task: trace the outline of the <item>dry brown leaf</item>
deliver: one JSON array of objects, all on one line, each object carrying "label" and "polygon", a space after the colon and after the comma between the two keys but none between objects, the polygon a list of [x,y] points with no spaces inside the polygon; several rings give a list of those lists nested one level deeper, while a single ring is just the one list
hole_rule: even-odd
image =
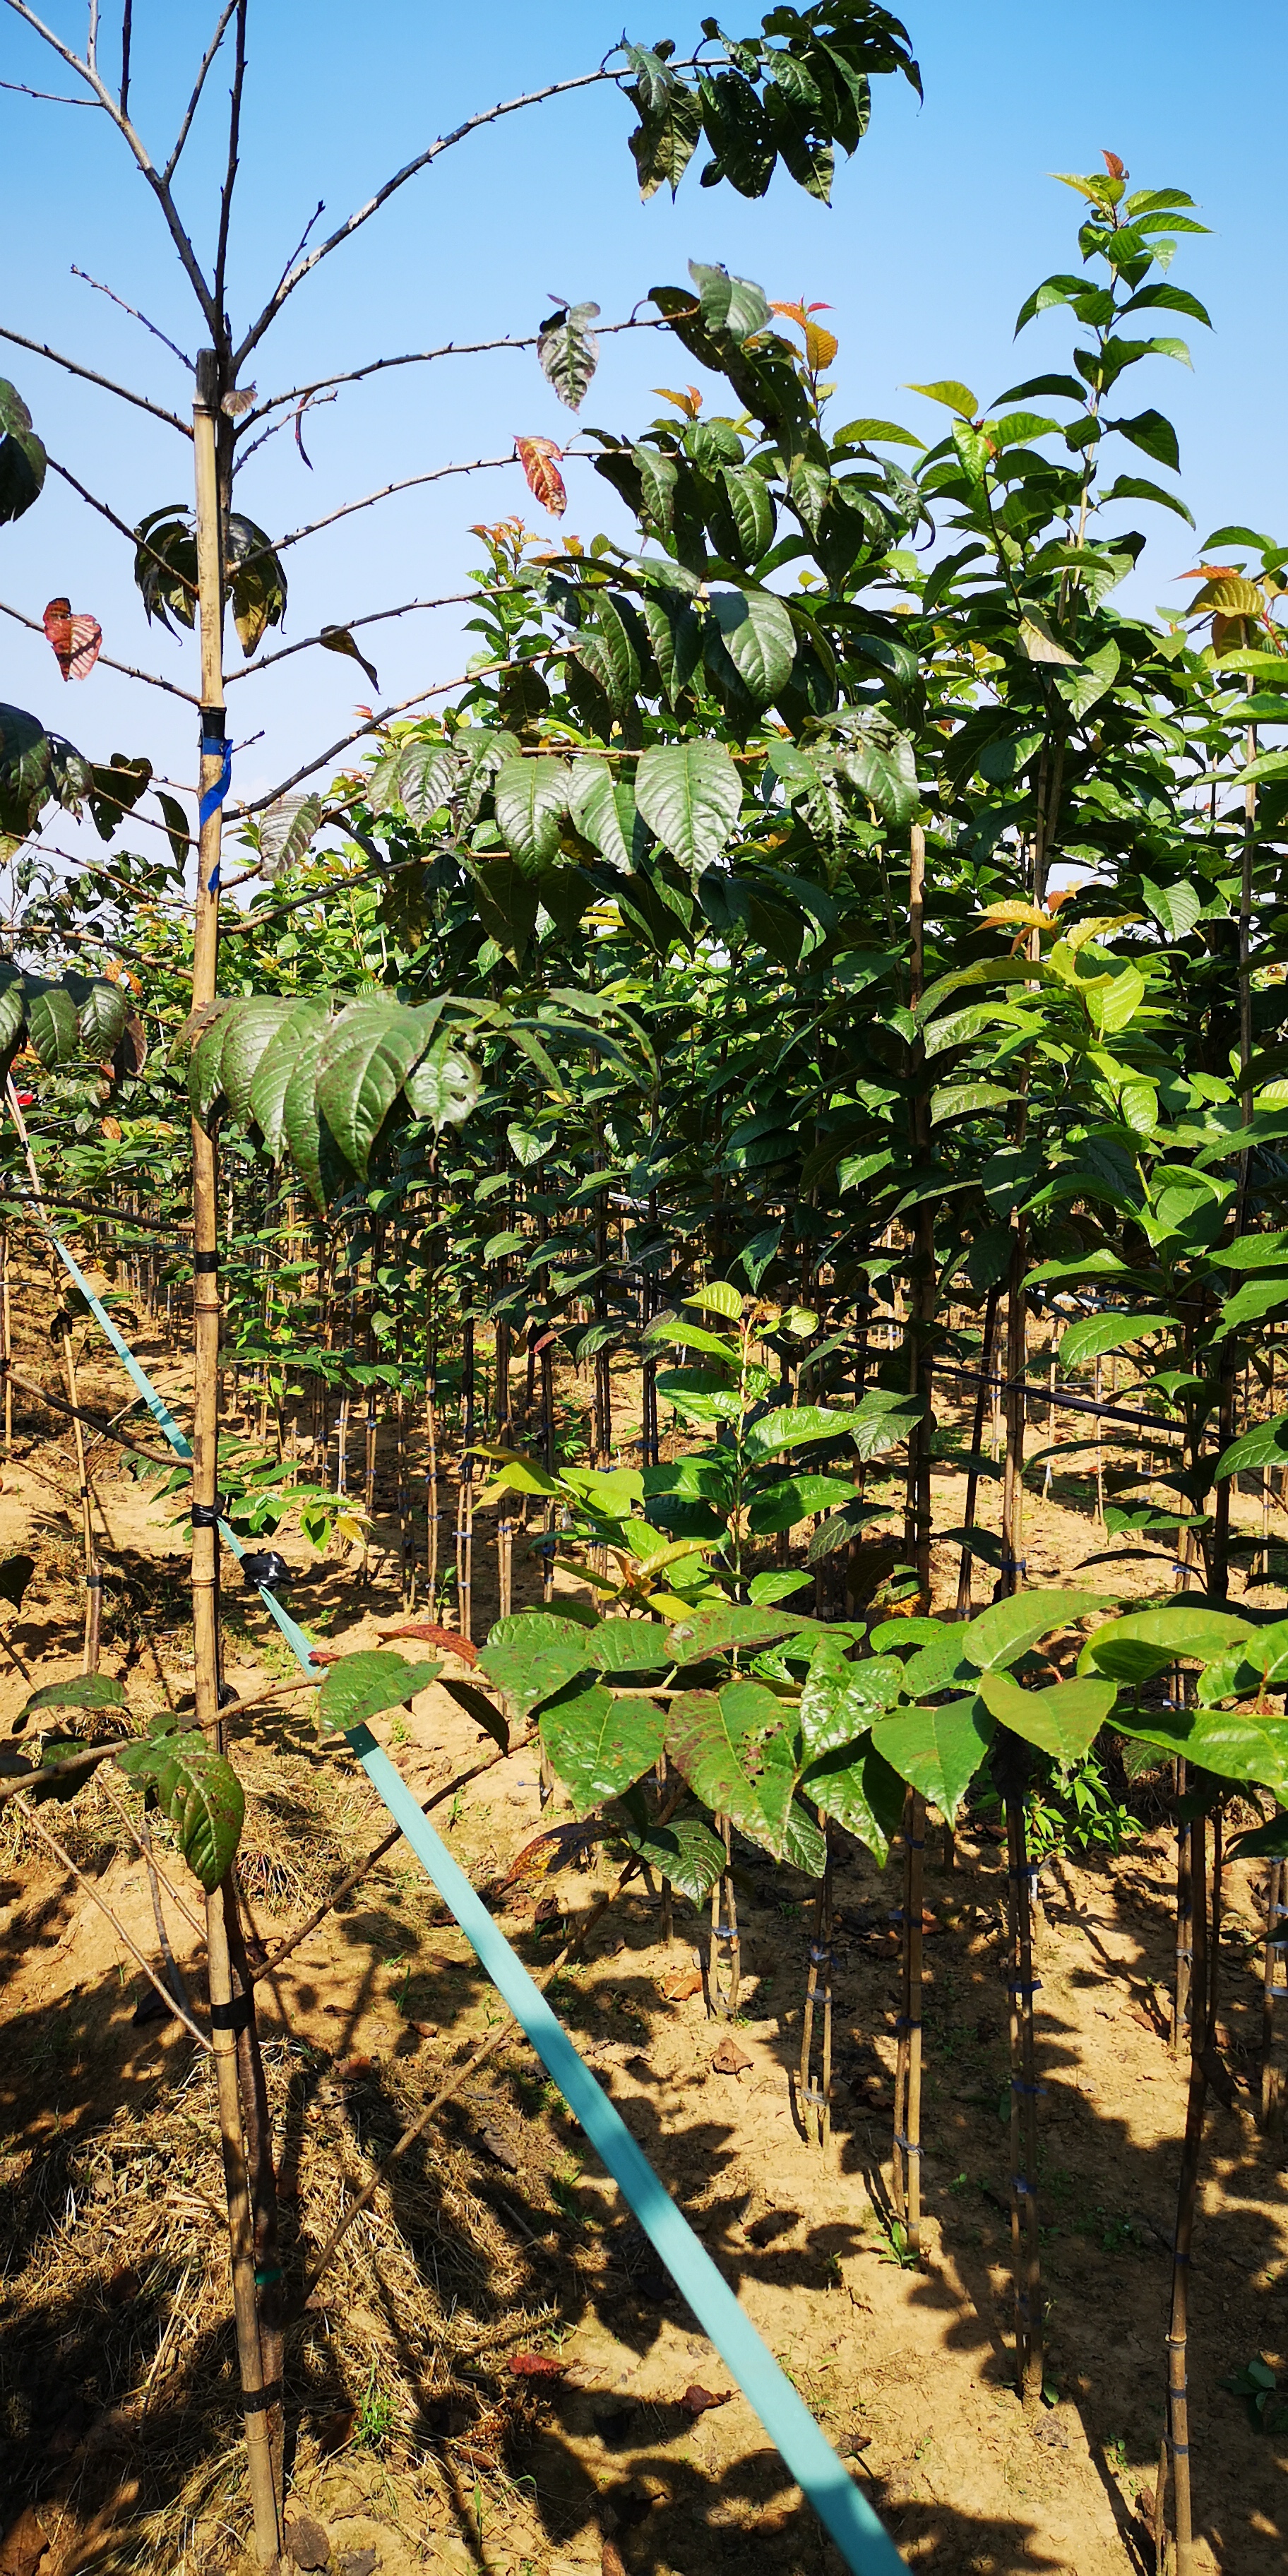
[{"label": "dry brown leaf", "polygon": [[329,2536],[323,2526],[306,2513],[298,2511],[286,2521],[286,2549],[297,2568],[306,2571],[318,2571],[326,2568],[331,2552]]},{"label": "dry brown leaf", "polygon": [[716,2071],[729,2076],[738,2077],[752,2066],[753,2061],[727,2033],[720,2041],[711,2058],[711,2066]]},{"label": "dry brown leaf", "polygon": [[513,2376],[533,2380],[550,2380],[563,2377],[566,2367],[564,2363],[552,2356],[534,2352],[518,2352],[509,2357],[508,2368]]},{"label": "dry brown leaf", "polygon": [[712,2392],[698,2383],[691,2383],[686,2388],[680,2400],[682,2407],[695,2419],[707,2411],[721,2406],[729,2401],[732,2391]]},{"label": "dry brown leaf", "polygon": [[0,2576],[35,2576],[35,2571],[49,2544],[34,2507],[29,2505],[10,2527],[0,2546]]},{"label": "dry brown leaf", "polygon": [[703,1982],[701,1972],[695,1968],[676,1972],[664,1981],[663,1990],[664,1997],[669,2000],[682,2000],[690,1998],[701,1991]]}]

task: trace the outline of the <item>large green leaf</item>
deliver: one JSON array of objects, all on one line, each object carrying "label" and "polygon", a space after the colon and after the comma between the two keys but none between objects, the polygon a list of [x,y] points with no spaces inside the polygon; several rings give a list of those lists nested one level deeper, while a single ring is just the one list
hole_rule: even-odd
[{"label": "large green leaf", "polygon": [[404,1657],[387,1649],[368,1649],[348,1654],[328,1667],[319,1694],[318,1710],[321,1721],[344,1733],[389,1708],[407,1704],[433,1681],[441,1668],[436,1661],[410,1665]]},{"label": "large green leaf", "polygon": [[775,594],[768,592],[717,591],[710,596],[709,613],[741,683],[758,709],[771,704],[790,676],[796,653],[795,631],[787,608]]},{"label": "large green leaf", "polygon": [[662,1751],[666,1724],[662,1702],[639,1697],[616,1696],[601,1684],[591,1683],[561,1696],[544,1708],[540,1722],[541,1740],[555,1773],[567,1788],[579,1816],[619,1794],[653,1769]]},{"label": "large green leaf", "polygon": [[567,810],[571,781],[568,766],[561,760],[540,756],[509,758],[497,772],[494,783],[494,805],[497,824],[513,856],[529,875],[548,867],[558,854],[562,821]]},{"label": "large green leaf", "polygon": [[844,754],[841,763],[844,772],[885,822],[899,827],[911,821],[917,811],[919,796],[914,749],[909,739],[899,734],[887,740],[874,735],[859,742]]},{"label": "large green leaf", "polygon": [[131,1014],[129,989],[97,977],[79,1005],[78,1018],[81,1039],[86,1053],[101,1062],[111,1058],[123,1034]]},{"label": "large green leaf", "polygon": [[78,1052],[80,1035],[75,1003],[64,988],[28,980],[27,1034],[29,1043],[43,1064],[50,1070],[68,1061]]},{"label": "large green leaf", "polygon": [[936,1806],[951,1824],[967,1787],[984,1759],[994,1732],[994,1721],[979,1697],[974,1695],[934,1708],[920,1707],[876,1723],[872,1731],[872,1744],[897,1774]]},{"label": "large green leaf", "polygon": [[804,1473],[756,1492],[750,1504],[747,1521],[754,1536],[791,1530],[813,1514],[853,1499],[855,1489],[851,1481],[834,1476]]},{"label": "large green leaf", "polygon": [[480,1670],[499,1688],[513,1712],[521,1717],[563,1688],[574,1676],[593,1665],[593,1632],[573,1621],[527,1613],[496,1624],[479,1659]]},{"label": "large green leaf", "polygon": [[44,1708],[59,1706],[86,1708],[124,1707],[126,1699],[124,1687],[116,1677],[101,1672],[81,1674],[41,1686],[29,1695],[14,1725],[14,1732],[24,1726],[31,1715]]},{"label": "large green leaf", "polygon": [[30,411],[12,383],[0,377],[0,524],[15,521],[38,500],[45,480],[47,460],[44,446],[34,431]]},{"label": "large green leaf", "polygon": [[811,1761],[849,1746],[866,1733],[872,1722],[892,1708],[902,1694],[903,1669],[896,1657],[870,1657],[857,1663],[848,1658],[844,1641],[825,1631],[811,1657],[799,1709],[799,1722],[806,1759]]},{"label": "large green leaf", "polygon": [[734,1648],[752,1650],[794,1634],[809,1633],[817,1637],[820,1623],[799,1615],[772,1608],[720,1603],[694,1611],[688,1618],[673,1625],[667,1636],[672,1661],[681,1665],[701,1661]]},{"label": "large green leaf", "polygon": [[1025,1690],[1001,1672],[984,1672],[980,1678],[980,1696],[994,1718],[1029,1743],[1067,1764],[1083,1756],[1115,1706],[1118,1686],[1111,1680],[1076,1679],[1038,1690]]},{"label": "large green leaf", "polygon": [[287,1088],[298,1059],[300,1045],[307,1032],[315,1032],[323,1039],[329,1018],[327,1002],[310,997],[294,1002],[260,1055],[250,1081],[247,1096],[248,1114],[260,1131],[268,1151],[276,1161],[284,1145],[284,1117]]},{"label": "large green leaf", "polygon": [[640,814],[667,850],[696,877],[721,854],[740,817],[742,791],[738,773],[727,750],[717,742],[697,738],[683,743],[652,747],[640,757],[636,779],[636,800]]},{"label": "large green leaf", "polygon": [[567,797],[567,810],[575,826],[608,863],[625,875],[631,871],[631,855],[624,833],[611,773],[606,763],[588,756],[573,763]]},{"label": "large green leaf", "polygon": [[237,1123],[245,1123],[250,1114],[250,1095],[252,1080],[269,1044],[292,1018],[296,1006],[290,1001],[257,997],[234,1001],[219,1023],[223,1033],[219,1062],[219,1087]]},{"label": "large green leaf", "polygon": [[631,1851],[695,1905],[701,1905],[721,1875],[725,1862],[724,1844],[700,1819],[690,1818],[642,1830],[626,1829],[621,1837]]},{"label": "large green leaf", "polygon": [[123,1745],[116,1758],[123,1773],[154,1785],[161,1808],[176,1829],[185,1861],[208,1894],[220,1884],[238,1847],[244,1816],[244,1792],[231,1766],[200,1731],[168,1733]]},{"label": "large green leaf", "polygon": [[474,1683],[452,1677],[440,1676],[440,1685],[484,1733],[497,1743],[503,1752],[509,1749],[509,1729],[503,1714]]},{"label": "large green leaf", "polygon": [[1079,1656],[1078,1673],[1099,1672],[1115,1680],[1140,1686],[1177,1661],[1206,1663],[1253,1634],[1252,1624],[1230,1613],[1187,1602],[1183,1597],[1156,1609],[1128,1614],[1099,1628],[1085,1644]]},{"label": "large green leaf", "polygon": [[[742,559],[753,564],[767,551],[773,540],[776,513],[765,476],[754,468],[726,466],[720,468],[720,479],[729,507],[729,514],[736,530]],[[794,660],[795,646],[794,632],[789,640],[790,654]]]},{"label": "large green leaf", "polygon": [[[648,1673],[668,1670],[673,1658],[666,1628],[657,1620],[614,1617],[603,1620],[590,1632],[588,1640],[589,1657],[598,1671],[616,1673]],[[596,1508],[593,1495],[590,1507]]]},{"label": "large green leaf", "polygon": [[1104,1595],[1088,1591],[1033,1590],[999,1601],[958,1631],[961,1654],[977,1670],[995,1670],[1009,1665],[1046,1636],[1107,1606]]},{"label": "large green leaf", "polygon": [[756,1464],[788,1453],[792,1448],[828,1439],[835,1440],[853,1432],[868,1419],[861,1408],[842,1409],[807,1405],[774,1408],[750,1426],[746,1435],[745,1448],[748,1458]]},{"label": "large green leaf", "polygon": [[1288,1414],[1283,1414],[1255,1426],[1230,1443],[1219,1458],[1214,1472],[1217,1479],[1282,1463],[1288,1456]]},{"label": "large green leaf", "polygon": [[441,1011],[441,1001],[412,1009],[384,996],[352,1003],[329,1029],[318,1061],[316,1105],[347,1162],[365,1179],[373,1145],[400,1090],[429,1044]]},{"label": "large green leaf", "polygon": [[1139,1720],[1115,1716],[1115,1727],[1132,1739],[1149,1743],[1218,1776],[1268,1788],[1282,1801],[1288,1798],[1288,1724],[1273,1718],[1261,1720],[1241,1712],[1227,1713],[1199,1707],[1153,1712]]},{"label": "large green leaf", "polygon": [[1062,1369],[1073,1369],[1087,1360],[1123,1348],[1161,1332],[1182,1330],[1177,1319],[1168,1315],[1124,1315],[1110,1312],[1081,1319],[1068,1327],[1061,1338],[1058,1355]]},{"label": "large green leaf", "polygon": [[295,1167],[305,1180],[316,1206],[325,1208],[326,1196],[323,1168],[323,1140],[316,1096],[318,1066],[334,1022],[321,1010],[314,1018],[297,1023],[294,1061],[286,1076],[280,1111],[280,1131]]},{"label": "large green leaf", "polygon": [[265,532],[247,517],[233,511],[227,519],[227,563],[234,622],[245,658],[250,659],[266,631],[282,622],[287,602],[287,583],[284,569]]},{"label": "large green leaf", "polygon": [[598,303],[585,300],[569,307],[559,307],[540,324],[536,351],[541,368],[561,400],[574,411],[578,410],[595,372],[599,357],[599,341],[591,326],[601,311]]},{"label": "large green leaf", "polygon": [[[435,1039],[405,1083],[406,1098],[413,1115],[431,1122],[437,1135],[446,1127],[462,1124],[476,1105],[483,1083],[477,1066],[446,1033]],[[524,1033],[515,1031],[516,1039]]]},{"label": "large green leaf", "polygon": [[761,1683],[747,1680],[727,1684],[720,1692],[698,1691],[681,1694],[671,1701],[666,1733],[666,1755],[713,1814],[727,1815],[736,1828],[777,1857],[784,1857],[797,1770],[796,1742],[792,1711]]},{"label": "large green leaf", "polygon": [[883,1868],[901,1824],[905,1792],[903,1779],[870,1741],[855,1755],[850,1747],[811,1762],[801,1778],[799,1793],[863,1842]]}]

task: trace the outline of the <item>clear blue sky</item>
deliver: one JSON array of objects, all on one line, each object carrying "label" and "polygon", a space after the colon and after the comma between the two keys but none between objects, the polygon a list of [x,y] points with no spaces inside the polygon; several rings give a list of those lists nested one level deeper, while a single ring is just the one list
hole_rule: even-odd
[{"label": "clear blue sky", "polygon": [[[1288,215],[1278,177],[1288,54],[1288,13],[1265,0],[1226,13],[1194,0],[913,0],[908,22],[926,80],[924,109],[901,81],[878,86],[871,132],[822,209],[781,179],[758,205],[696,184],[640,207],[626,143],[632,111],[604,87],[526,112],[468,140],[410,186],[296,296],[254,367],[261,394],[386,352],[534,329],[552,294],[593,298],[616,320],[655,282],[684,279],[686,258],[720,259],[777,295],[826,298],[839,339],[837,418],[871,412],[929,426],[906,381],[960,376],[984,399],[1063,357],[1067,324],[1047,315],[1013,346],[1013,318],[1027,290],[1050,270],[1075,265],[1076,200],[1046,174],[1099,167],[1102,146],[1122,154],[1137,184],[1189,188],[1212,236],[1182,243],[1172,275],[1208,302],[1217,330],[1190,329],[1195,372],[1157,360],[1135,382],[1178,424],[1184,485],[1200,534],[1231,518],[1286,534],[1280,464],[1286,376],[1281,321]],[[620,32],[620,0],[562,0],[558,9],[395,0],[358,12],[340,0],[252,0],[249,86],[231,275],[234,322],[260,304],[321,196],[330,225],[437,134],[494,100],[592,66]],[[197,313],[150,194],[104,117],[0,91],[0,226],[7,246],[0,319],[185,410],[191,384],[168,352],[69,271],[85,267],[193,350]],[[309,424],[310,473],[284,434],[247,468],[238,502],[276,536],[394,478],[457,458],[502,455],[516,431],[576,435],[528,352],[402,370],[345,394]],[[521,509],[544,525],[514,466],[394,499],[291,553],[287,640],[386,603],[454,590],[479,551],[468,522]],[[0,534],[0,598],[35,616],[60,591],[101,617],[107,651],[195,686],[195,648],[146,627],[123,541],[51,478],[39,508]],[[51,450],[128,520],[188,492],[187,442],[3,342],[0,369],[19,385]],[[174,779],[193,774],[188,711],[103,671],[65,689],[44,640],[0,618],[0,695],[62,725],[88,754],[144,750]],[[368,685],[354,665],[316,651],[231,694],[234,733],[265,732],[237,764],[237,792],[257,794],[347,727]],[[215,9],[136,0],[133,113],[163,156]],[[656,409],[647,388],[687,373],[672,345],[644,334],[609,340],[583,419],[627,431]],[[385,701],[462,668],[458,609],[368,631]],[[212,240],[228,76],[221,56],[184,164],[180,199],[203,251]],[[1164,600],[1196,552],[1181,521],[1149,509],[1142,603]],[[65,90],[69,80],[20,21],[0,9],[0,79]],[[574,463],[566,530],[621,526],[606,486]],[[653,0],[643,34],[692,39],[700,12]],[[85,9],[49,0],[59,32],[79,43]],[[108,64],[120,0],[104,0]]]}]

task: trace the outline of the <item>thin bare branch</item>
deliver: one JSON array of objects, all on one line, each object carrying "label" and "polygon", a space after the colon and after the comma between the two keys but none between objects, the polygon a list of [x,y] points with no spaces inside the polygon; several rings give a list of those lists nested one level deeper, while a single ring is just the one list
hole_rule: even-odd
[{"label": "thin bare branch", "polygon": [[399,188],[472,133],[524,108],[620,77],[602,66],[595,71],[556,82],[475,113],[447,135],[442,136],[390,177],[364,205],[356,210],[328,238],[295,264],[273,293],[237,351],[234,366],[236,372],[268,328],[283,304],[313,268],[365,224]]},{"label": "thin bare branch", "polygon": [[[98,658],[103,665],[141,682],[177,696],[193,706],[200,706],[200,700],[198,696],[159,676],[116,660],[101,651]],[[0,601],[0,612],[20,623],[33,632],[44,634],[43,623],[28,616],[7,603]]]},{"label": "thin bare branch", "polygon": [[89,108],[95,107],[99,102],[91,98],[76,98],[65,94],[45,92],[25,84],[0,80],[0,89],[23,94],[38,100]]},{"label": "thin bare branch", "polygon": [[[358,382],[388,369],[433,362],[448,356],[481,354],[501,350],[525,351],[537,346],[538,335],[506,335],[480,343],[449,342],[431,350],[377,359],[356,368],[276,395],[247,414],[240,427],[243,434],[276,408],[290,405],[333,387]],[[631,317],[621,322],[594,325],[598,339],[631,330],[656,330],[670,327],[665,316]]]},{"label": "thin bare branch", "polygon": [[213,288],[220,346],[227,344],[224,319],[227,260],[232,204],[239,162],[240,119],[246,67],[247,0],[237,0],[234,72],[230,96],[229,135],[227,165],[222,189]]},{"label": "thin bare branch", "polygon": [[[272,550],[277,553],[359,511],[402,491],[435,482],[452,476],[499,468],[517,462],[512,449],[500,457],[483,458],[449,465],[395,481],[360,499],[341,506],[326,516],[275,541]],[[242,559],[245,563],[256,559],[253,552]],[[565,454],[582,454],[580,450],[564,450]]]},{"label": "thin bare branch", "polygon": [[86,503],[101,515],[139,551],[144,553],[164,568],[170,578],[179,580],[195,599],[197,586],[174,567],[105,503],[88,491],[70,471],[51,456],[47,458],[49,468],[59,475]]},{"label": "thin bare branch", "polygon": [[[316,403],[306,395],[293,412],[283,412],[279,418],[271,421],[250,444],[235,455],[233,467],[234,478],[240,474],[253,456],[269,439],[295,422],[297,444],[303,457],[301,422],[311,409],[337,401],[339,395],[334,391],[323,391],[317,396]],[[305,463],[311,462],[304,456]]]},{"label": "thin bare branch", "polygon": [[28,25],[71,71],[84,80],[127,143],[139,169],[156,196],[175,247],[213,338],[217,337],[217,317],[211,293],[176,208],[166,178],[158,172],[139,134],[90,62],[82,60],[37,15],[26,0],[3,0],[3,5]]},{"label": "thin bare branch", "polygon": [[213,2045],[157,1976],[121,1922],[92,1881],[77,1866],[55,1836],[44,1827],[27,1803],[26,1797],[20,1795],[17,1802],[19,1812],[28,1826],[53,1854],[74,1881],[104,1915],[114,1931],[165,2004],[168,2011],[184,2024],[201,2047],[209,2053]]},{"label": "thin bare branch", "polygon": [[113,290],[73,263],[71,269],[71,274],[101,292],[161,341],[191,372],[195,374],[195,362],[171,339],[136,308],[131,306]]},{"label": "thin bare branch", "polygon": [[[49,345],[29,338],[0,324],[0,337],[41,356],[72,374],[92,383],[153,416],[179,431],[187,440],[193,438],[191,424],[174,413],[53,349]],[[80,102],[90,106],[92,101]]]},{"label": "thin bare branch", "polygon": [[99,9],[99,0],[88,0],[87,63],[92,73],[96,68]]},{"label": "thin bare branch", "polygon": [[[478,597],[474,591],[464,594],[450,594],[434,599],[418,600],[378,612],[372,612],[356,618],[333,621],[327,631],[341,630],[350,633],[359,628],[395,619],[416,611],[437,609],[447,605],[470,604]],[[225,689],[238,681],[254,677],[272,665],[323,642],[322,633],[301,640],[265,656],[246,668],[228,673],[225,678]]]},{"label": "thin bare branch", "polygon": [[173,149],[161,175],[164,185],[169,186],[185,145],[211,67],[237,4],[237,0],[226,0],[213,37],[201,64],[195,85]]},{"label": "thin bare branch", "polygon": [[132,31],[132,0],[123,0],[121,47],[121,75],[119,101],[122,114],[127,116],[131,65]]}]

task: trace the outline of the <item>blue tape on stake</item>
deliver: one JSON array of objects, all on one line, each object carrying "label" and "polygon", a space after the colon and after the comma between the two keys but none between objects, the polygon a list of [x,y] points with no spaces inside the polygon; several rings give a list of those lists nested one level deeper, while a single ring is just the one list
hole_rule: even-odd
[{"label": "blue tape on stake", "polygon": [[857,2576],[894,2576],[906,2563],[649,2164],[637,2143],[395,1768],[365,1725],[347,1734],[348,1743],[558,2087],[699,2321],[748,2398],[787,2466]]},{"label": "blue tape on stake", "polygon": [[221,763],[221,775],[201,794],[198,814],[199,828],[204,827],[219,810],[226,798],[231,782],[231,748],[222,736],[208,736],[203,732],[200,744],[201,755],[205,758],[219,759]]},{"label": "blue tape on stake", "polygon": [[[907,2564],[667,2191],[472,1886],[366,1725],[348,1732],[346,1741],[425,1869],[672,2276],[686,2301],[757,2414],[788,2469],[841,2551],[854,2576],[900,2576]],[[57,1237],[50,1237],[176,1453],[190,1461],[190,1445]],[[311,1641],[267,1587],[259,1586],[262,1600],[305,1671],[316,1678]],[[247,1551],[222,1519],[219,1532],[239,1560]]]}]

